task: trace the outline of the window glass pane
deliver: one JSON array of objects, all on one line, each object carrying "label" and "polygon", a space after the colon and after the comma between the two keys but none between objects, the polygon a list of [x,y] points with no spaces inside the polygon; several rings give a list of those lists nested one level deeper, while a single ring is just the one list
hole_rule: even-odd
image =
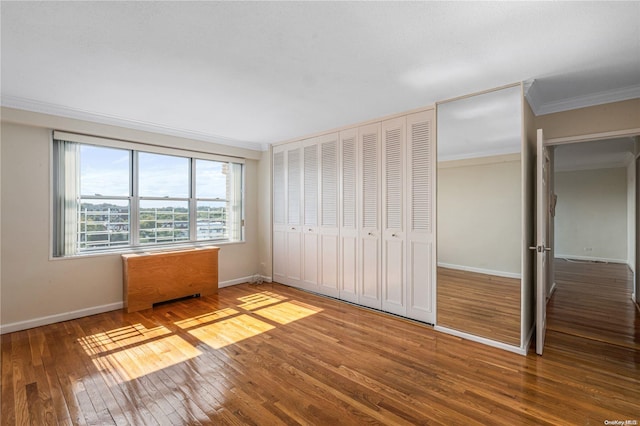
[{"label": "window glass pane", "polygon": [[188,158],[140,152],[138,157],[139,167],[139,196],[144,197],[156,197],[189,198],[189,178],[190,170]]},{"label": "window glass pane", "polygon": [[129,245],[130,241],[130,208],[128,200],[107,200],[109,199],[91,200],[81,199],[78,209],[78,236],[77,241],[79,250],[84,251],[96,249],[102,249],[115,248]]},{"label": "window glass pane", "polygon": [[130,182],[129,178],[130,170],[130,151],[126,150],[100,147],[89,145],[80,145],[80,194],[91,196],[97,195],[114,196],[130,196]]},{"label": "window glass pane", "polygon": [[228,238],[227,218],[227,203],[223,201],[197,201],[197,240],[220,239],[224,239]]},{"label": "window glass pane", "polygon": [[148,244],[163,243],[189,240],[189,214],[188,201],[162,200],[141,200],[139,209],[140,233],[139,231],[140,244]]},{"label": "window glass pane", "polygon": [[196,197],[199,198],[219,199],[224,200],[228,199],[228,182],[229,164],[223,162],[203,160],[198,159],[196,162]]}]

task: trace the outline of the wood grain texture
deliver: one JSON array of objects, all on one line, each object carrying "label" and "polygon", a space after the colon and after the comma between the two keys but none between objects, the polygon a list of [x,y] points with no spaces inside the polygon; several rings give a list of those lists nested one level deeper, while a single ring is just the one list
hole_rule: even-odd
[{"label": "wood grain texture", "polygon": [[124,306],[129,313],[145,309],[150,309],[153,304],[197,294],[204,296],[214,294],[218,288],[218,247],[204,247],[186,250],[122,255],[123,265]]},{"label": "wood grain texture", "polygon": [[449,328],[519,347],[521,339],[520,301],[521,285],[520,279],[508,278],[478,273],[438,267],[437,274],[437,324]]},{"label": "wood grain texture", "polygon": [[640,376],[638,350],[550,330],[544,356],[522,356],[433,331],[431,327],[276,284],[244,285],[221,288],[216,295],[179,301],[132,313],[117,311],[2,335],[2,424],[195,425],[291,425],[295,424],[338,425],[384,424],[389,425],[439,424],[446,425],[515,425],[602,424],[607,419],[638,419],[640,415]]}]

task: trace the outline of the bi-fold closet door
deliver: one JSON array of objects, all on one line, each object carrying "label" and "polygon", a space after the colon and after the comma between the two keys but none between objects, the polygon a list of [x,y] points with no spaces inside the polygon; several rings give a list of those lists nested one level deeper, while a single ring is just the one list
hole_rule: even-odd
[{"label": "bi-fold closet door", "polygon": [[433,284],[435,280],[433,221],[435,156],[433,111],[429,110],[294,143],[275,147],[273,152],[274,252],[274,281],[328,295],[365,306],[432,323],[434,319]]}]

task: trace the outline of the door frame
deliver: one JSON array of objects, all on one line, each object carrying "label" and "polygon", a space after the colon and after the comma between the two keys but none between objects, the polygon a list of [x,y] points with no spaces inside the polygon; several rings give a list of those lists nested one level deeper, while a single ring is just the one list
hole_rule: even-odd
[{"label": "door frame", "polygon": [[[629,129],[587,134],[547,139],[544,142],[544,146],[551,147],[568,144],[627,137],[636,137],[640,136],[640,128],[633,128]],[[636,225],[635,242],[636,252],[634,269],[636,292],[636,305],[640,311],[640,294],[637,293],[640,288],[640,230]],[[640,162],[638,160],[640,152],[636,152],[636,190],[636,194],[640,194],[640,182],[638,179],[640,172],[637,167]],[[640,223],[640,203],[636,195],[636,206],[635,210],[636,224]],[[555,230],[553,226],[550,226],[550,241],[554,242],[555,238],[554,234]],[[551,277],[552,286],[555,287],[554,269],[551,269]],[[554,171],[553,163],[550,172],[553,176]],[[636,144],[636,150],[640,149]],[[549,295],[552,295],[553,288]]]}]

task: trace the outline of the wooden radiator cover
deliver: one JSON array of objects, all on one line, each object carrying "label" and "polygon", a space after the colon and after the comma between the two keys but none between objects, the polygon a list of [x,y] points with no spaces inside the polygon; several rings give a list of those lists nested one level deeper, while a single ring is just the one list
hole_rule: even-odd
[{"label": "wooden radiator cover", "polygon": [[128,313],[140,310],[152,308],[153,304],[196,294],[205,295],[216,294],[218,287],[218,247],[205,247],[178,251],[132,254],[122,255],[123,265],[124,305]]}]

